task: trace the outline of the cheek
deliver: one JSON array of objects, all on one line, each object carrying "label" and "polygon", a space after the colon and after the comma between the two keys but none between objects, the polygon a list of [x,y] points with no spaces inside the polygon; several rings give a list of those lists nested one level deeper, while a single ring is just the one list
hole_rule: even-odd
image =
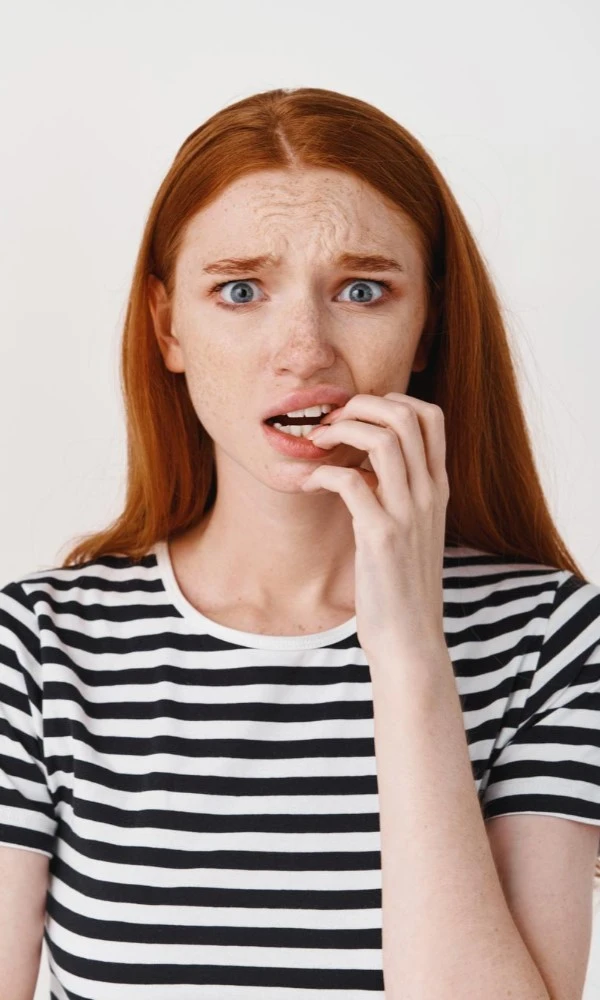
[{"label": "cheek", "polygon": [[203,349],[194,357],[187,359],[185,377],[191,402],[200,422],[204,425],[211,437],[222,435],[230,426],[239,428],[237,415],[248,392],[248,380],[243,378],[244,366],[222,353],[210,348]]},{"label": "cheek", "polygon": [[369,395],[384,396],[389,392],[405,393],[412,373],[414,352],[412,342],[409,346],[401,337],[396,336],[384,345],[380,342],[377,350],[373,350],[363,357],[349,359],[349,369],[352,373],[352,378],[358,392]]}]

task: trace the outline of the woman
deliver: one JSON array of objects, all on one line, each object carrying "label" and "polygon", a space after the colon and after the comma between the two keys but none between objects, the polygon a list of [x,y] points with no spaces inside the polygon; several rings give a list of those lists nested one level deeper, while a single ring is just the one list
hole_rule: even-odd
[{"label": "woman", "polygon": [[598,847],[600,748],[600,589],[582,576],[553,523],[537,475],[498,301],[480,252],[441,174],[417,139],[378,109],[351,97],[313,87],[256,94],[215,114],[185,140],[157,194],[143,234],[125,324],[121,367],[128,415],[129,473],[125,509],[112,526],[81,541],[60,566],[33,572],[0,590],[2,765],[0,824],[6,893],[1,973],[24,996],[33,991],[44,919],[55,999],[339,998],[398,997],[547,999],[579,995],[588,961],[593,867]]}]

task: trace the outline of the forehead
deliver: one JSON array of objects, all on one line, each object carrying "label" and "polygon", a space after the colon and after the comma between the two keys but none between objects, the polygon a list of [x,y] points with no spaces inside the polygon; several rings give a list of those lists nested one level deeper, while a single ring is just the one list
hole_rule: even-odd
[{"label": "forehead", "polygon": [[408,272],[419,268],[420,254],[417,229],[408,216],[362,179],[345,171],[322,168],[259,170],[235,180],[208,205],[197,212],[187,224],[180,252],[182,256],[193,256],[195,262],[206,263],[215,257],[258,254],[270,251],[290,256],[307,252],[326,257],[346,250],[403,253]]}]

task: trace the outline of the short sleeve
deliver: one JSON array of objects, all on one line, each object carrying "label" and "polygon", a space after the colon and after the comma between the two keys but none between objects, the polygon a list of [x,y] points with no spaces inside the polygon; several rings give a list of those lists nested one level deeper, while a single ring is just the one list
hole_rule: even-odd
[{"label": "short sleeve", "polygon": [[565,571],[556,589],[536,664],[516,726],[494,749],[490,763],[489,776],[481,801],[484,819],[507,814],[522,813],[551,815],[584,823],[598,824],[600,833],[600,588],[590,582],[583,581],[569,571]]},{"label": "short sleeve", "polygon": [[57,823],[43,755],[42,692],[40,646],[37,619],[20,582],[11,582],[0,590],[0,844],[32,850],[51,856]]}]

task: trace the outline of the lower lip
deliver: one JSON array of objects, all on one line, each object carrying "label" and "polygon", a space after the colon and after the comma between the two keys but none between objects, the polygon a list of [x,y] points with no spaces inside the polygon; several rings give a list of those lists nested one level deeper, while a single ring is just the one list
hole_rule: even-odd
[{"label": "lower lip", "polygon": [[263,422],[263,427],[269,443],[278,451],[282,454],[298,458],[313,459],[322,458],[325,452],[332,449],[320,449],[310,438],[298,437],[281,431],[269,424]]}]

